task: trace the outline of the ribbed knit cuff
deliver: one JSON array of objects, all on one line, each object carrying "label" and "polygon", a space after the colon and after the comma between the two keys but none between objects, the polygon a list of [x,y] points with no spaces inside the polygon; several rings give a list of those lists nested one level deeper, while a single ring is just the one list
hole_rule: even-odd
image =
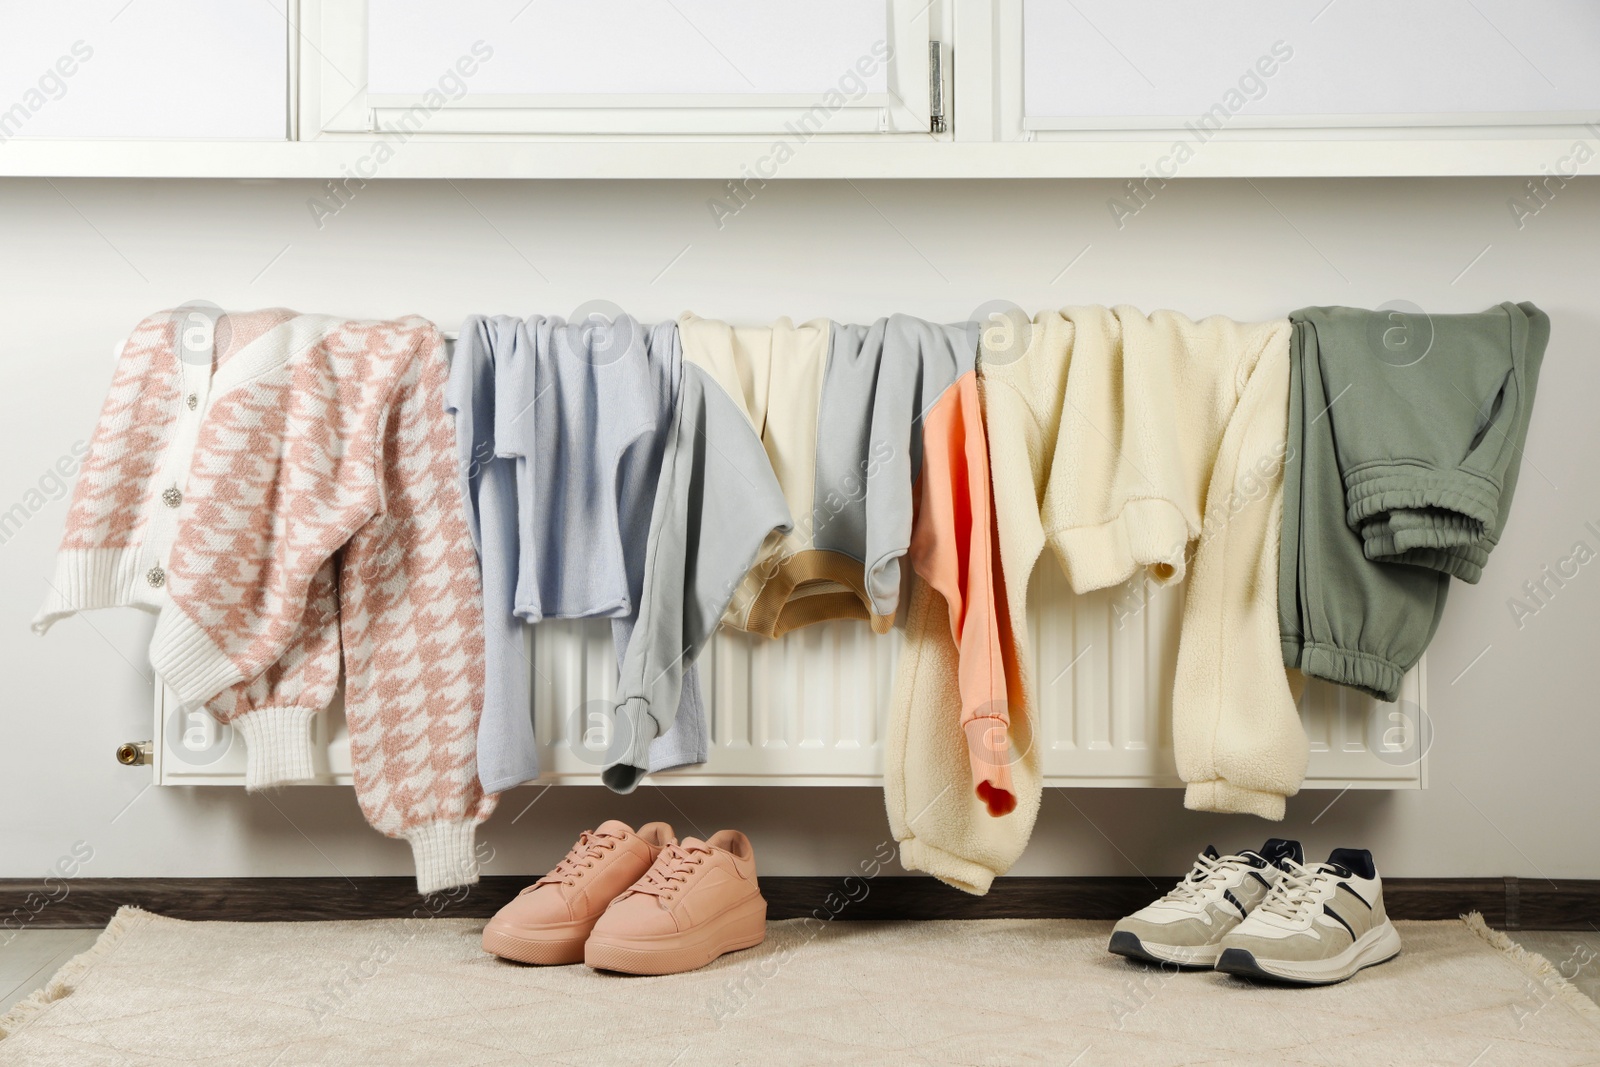
[{"label": "ribbed knit cuff", "polygon": [[1221,779],[1189,783],[1186,790],[1185,807],[1191,810],[1226,813],[1252,814],[1273,821],[1280,821],[1285,817],[1286,799],[1282,794],[1247,789]]},{"label": "ribbed knit cuff", "polygon": [[253,791],[314,778],[314,768],[310,726],[317,712],[311,708],[291,706],[261,708],[233,718],[229,723],[242,737],[246,746],[246,790]]},{"label": "ribbed knit cuff", "polygon": [[980,896],[988,893],[996,873],[981,865],[924,843],[917,838],[899,842],[899,853],[902,866],[909,871],[923,871],[943,882],[967,893]]},{"label": "ribbed knit cuff", "polygon": [[479,868],[475,850],[475,834],[477,823],[471,820],[457,821],[439,821],[423,824],[406,831],[402,835],[412,846],[419,895],[426,895],[458,886],[474,884],[479,880]]},{"label": "ribbed knit cuff", "polygon": [[154,606],[160,600],[147,583],[142,581],[140,553],[136,548],[112,549],[64,549],[58,553],[54,574],[46,600],[31,624],[34,631],[43,635],[54,622],[83,610],[144,604]]},{"label": "ribbed knit cuff", "polygon": [[243,675],[211,637],[183,610],[175,607],[162,613],[154,632],[149,652],[152,668],[175,693],[183,706],[192,707],[203,703],[223,690],[243,679]]}]

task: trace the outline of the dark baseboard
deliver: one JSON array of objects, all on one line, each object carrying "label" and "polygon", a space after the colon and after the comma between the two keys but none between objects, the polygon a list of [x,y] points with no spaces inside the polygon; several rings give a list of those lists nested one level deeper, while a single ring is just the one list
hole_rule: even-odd
[{"label": "dark baseboard", "polygon": [[[0,880],[0,942],[14,929],[98,927],[106,923],[119,907],[128,903],[167,916],[188,920],[295,921],[443,916],[487,918],[530,881],[522,876],[493,876],[473,886],[421,899],[410,877],[323,878],[173,878]],[[929,878],[881,876],[870,880],[857,877],[763,877],[761,882],[772,919],[814,917],[847,920],[1025,918],[1064,918],[1113,920],[1139,908],[1174,884],[1176,877],[1005,877],[983,898],[962,893]],[[1399,878],[1385,880],[1385,903],[1391,918],[1415,920],[1449,919],[1475,909],[1495,928],[1518,930],[1594,930],[1600,927],[1600,880],[1552,880],[1508,878],[1447,879]]]}]

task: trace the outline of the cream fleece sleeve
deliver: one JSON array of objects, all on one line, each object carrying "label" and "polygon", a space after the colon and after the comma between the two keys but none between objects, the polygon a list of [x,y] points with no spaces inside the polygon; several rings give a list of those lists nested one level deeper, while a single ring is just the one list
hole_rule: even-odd
[{"label": "cream fleece sleeve", "polygon": [[1020,758],[1010,769],[1017,807],[1002,817],[994,817],[973,787],[969,746],[953,712],[962,702],[960,680],[961,654],[951,633],[948,607],[942,595],[919,576],[912,577],[904,645],[897,670],[885,750],[885,800],[890,829],[899,846],[901,863],[907,870],[922,871],[975,896],[986,894],[996,876],[1005,874],[1025,850],[1039,810],[1042,791],[1029,717],[1013,708],[1009,737]]},{"label": "cream fleece sleeve", "polygon": [[1248,813],[1275,820],[1284,818],[1285,798],[1298,791],[1307,767],[1308,746],[1282,664],[1277,619],[1278,543],[1283,504],[1283,465],[1287,454],[1288,354],[1289,326],[1272,335],[1246,381],[1221,442],[1207,492],[1204,524],[1189,572],[1173,698],[1174,747],[1179,774],[1188,783],[1185,805],[1194,810]]}]

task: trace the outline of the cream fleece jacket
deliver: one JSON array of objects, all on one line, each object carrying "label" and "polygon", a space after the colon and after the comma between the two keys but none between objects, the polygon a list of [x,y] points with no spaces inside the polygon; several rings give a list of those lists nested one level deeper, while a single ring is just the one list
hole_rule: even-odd
[{"label": "cream fleece jacket", "polygon": [[[1285,321],[1250,324],[1214,317],[1197,322],[1164,310],[1147,317],[1129,306],[1041,313],[1025,346],[981,354],[980,363],[999,538],[1008,595],[1016,584],[1013,568],[1033,568],[1027,551],[1038,537],[1052,546],[1074,589],[1081,593],[1118,584],[1141,572],[1159,586],[1189,578],[1173,697],[1174,749],[1189,808],[1283,818],[1285,797],[1299,791],[1309,751],[1276,645],[1276,559],[1287,426],[1289,324]],[[1015,648],[1025,660],[1024,630],[1019,626]]]}]

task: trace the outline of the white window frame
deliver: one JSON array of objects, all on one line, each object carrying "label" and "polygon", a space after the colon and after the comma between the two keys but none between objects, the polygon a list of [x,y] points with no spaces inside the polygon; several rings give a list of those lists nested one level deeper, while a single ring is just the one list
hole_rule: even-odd
[{"label": "white window frame", "polygon": [[[1562,111],[1503,113],[1417,113],[1330,115],[1235,115],[1214,140],[1255,142],[1322,141],[1419,142],[1474,139],[1551,138],[1553,144],[1594,135],[1584,124],[1595,122],[1600,113]],[[960,24],[964,32],[969,21],[981,28],[971,36],[979,39],[986,30],[993,36],[987,86],[959,82],[957,93],[965,108],[989,108],[993,115],[992,141],[1092,141],[1109,139],[1163,141],[1195,116],[1028,117],[1024,97],[1024,0],[977,0],[974,12]]]},{"label": "white window frame", "polygon": [[[471,92],[433,112],[417,135],[455,138],[624,139],[635,137],[767,137],[785,132],[785,124],[798,124],[820,101],[820,95],[772,94],[491,95]],[[369,135],[392,127],[422,96],[367,93],[367,0],[300,0],[300,21],[305,44],[300,65],[300,135],[303,140]],[[816,136],[823,139],[876,138],[887,136],[930,137],[929,41],[949,39],[946,26],[951,0],[881,0],[889,5],[893,53],[888,68],[887,92],[866,94],[834,113]]]}]

